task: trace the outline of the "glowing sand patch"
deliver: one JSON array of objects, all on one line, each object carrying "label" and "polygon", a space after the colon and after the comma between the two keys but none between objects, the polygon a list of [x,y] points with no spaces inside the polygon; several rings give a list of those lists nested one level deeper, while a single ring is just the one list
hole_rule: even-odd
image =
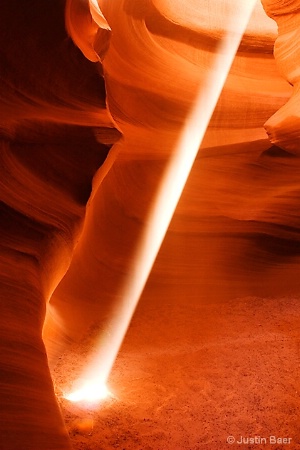
[{"label": "glowing sand patch", "polygon": [[[95,379],[95,373],[101,381],[99,387],[100,395],[109,375],[125,335],[164,238],[185,185],[193,165],[212,115],[221,93],[233,61],[257,0],[241,0],[237,4],[232,17],[227,18],[228,29],[220,45],[213,64],[204,83],[200,87],[192,109],[184,125],[177,144],[157,191],[156,200],[149,214],[144,228],[142,237],[130,267],[127,281],[119,293],[118,304],[107,322],[106,327],[99,339],[97,355],[87,369],[85,379]],[[74,398],[84,400],[95,396],[97,390],[83,385],[81,389],[66,397],[73,401]]]},{"label": "glowing sand patch", "polygon": [[110,392],[105,384],[98,381],[99,380],[89,381],[85,382],[81,388],[63,396],[68,400],[74,402],[80,402],[82,401],[90,403],[97,403],[111,396]]}]

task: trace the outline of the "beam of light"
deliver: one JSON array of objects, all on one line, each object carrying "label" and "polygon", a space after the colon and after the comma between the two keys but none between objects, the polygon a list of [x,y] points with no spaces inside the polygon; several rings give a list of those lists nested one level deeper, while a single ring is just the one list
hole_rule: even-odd
[{"label": "beam of light", "polygon": [[79,389],[71,393],[64,395],[67,400],[74,402],[78,402],[83,401],[89,403],[97,403],[112,395],[108,389],[105,384],[99,384],[98,378],[94,380],[89,380],[85,381]]},{"label": "beam of light", "polygon": [[[99,387],[105,387],[111,370],[139,300],[148,278],[189,175],[216,105],[221,93],[242,38],[257,0],[238,0],[236,5],[235,12],[228,22],[228,30],[221,43],[212,68],[208,75],[204,85],[201,85],[193,107],[187,119],[176,148],[172,156],[157,192],[156,201],[151,210],[144,228],[143,235],[129,272],[127,281],[120,295],[119,301],[99,341],[97,355],[87,369],[85,373],[85,380],[92,380],[92,391],[97,391],[94,382],[96,378]],[[74,401],[78,398],[82,399],[84,390],[79,390],[69,395],[69,399]]]}]

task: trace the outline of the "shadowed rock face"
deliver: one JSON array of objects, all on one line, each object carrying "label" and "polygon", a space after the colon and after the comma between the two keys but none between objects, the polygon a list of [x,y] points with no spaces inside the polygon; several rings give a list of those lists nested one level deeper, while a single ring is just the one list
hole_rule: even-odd
[{"label": "shadowed rock face", "polygon": [[[99,1],[100,12],[89,2],[31,0],[29,4],[5,0],[1,6],[0,22],[1,44],[1,213],[0,289],[1,293],[0,361],[1,401],[0,449],[13,450],[21,448],[51,450],[70,448],[55,398],[42,336],[46,302],[52,298],[43,332],[50,364],[54,364],[67,344],[79,338],[96,318],[103,321],[117,301],[159,184],[178,139],[181,127],[192,105],[199,84],[204,87],[224,30],[224,16],[231,14],[234,2],[219,2],[218,8],[207,8],[198,1],[179,2],[158,0],[133,0]],[[298,279],[295,275],[300,253],[298,204],[300,195],[298,179],[299,165],[297,156],[298,110],[297,49],[292,46],[290,63],[287,33],[297,33],[299,2],[263,1],[266,12],[278,22],[279,30],[275,54],[285,78],[294,86],[292,99],[284,106],[292,92],[289,85],[278,73],[272,53],[277,28],[258,5],[241,44],[203,143],[150,279],[149,288],[163,296],[182,295],[187,302],[207,298],[215,302],[240,295],[269,295],[290,290],[298,293]],[[266,129],[274,146],[270,144],[263,127],[267,120]]]},{"label": "shadowed rock face", "polygon": [[[70,448],[55,398],[44,346],[41,336],[47,301],[69,265],[75,243],[79,236],[85,212],[85,206],[91,192],[93,176],[106,160],[109,150],[117,135],[105,106],[105,89],[100,70],[86,59],[67,36],[64,21],[64,2],[58,1],[48,2],[32,1],[28,4],[5,0],[1,5],[1,150],[1,194],[0,225],[1,229],[0,282],[1,313],[0,342],[1,366],[1,418],[0,447],[4,449],[57,449]],[[101,127],[101,133],[94,134],[94,126]]]}]

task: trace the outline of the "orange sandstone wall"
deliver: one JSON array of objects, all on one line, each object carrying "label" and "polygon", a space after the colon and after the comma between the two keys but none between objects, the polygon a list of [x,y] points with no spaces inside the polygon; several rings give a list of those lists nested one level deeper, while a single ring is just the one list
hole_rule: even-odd
[{"label": "orange sandstone wall", "polygon": [[[63,0],[21,2],[8,0],[1,3],[0,21],[1,49],[1,85],[0,196],[0,227],[1,233],[0,274],[1,322],[0,331],[0,448],[7,450],[27,449],[34,450],[59,450],[71,448],[55,398],[45,350],[41,335],[45,314],[46,303],[70,264],[75,243],[79,237],[94,174],[105,161],[111,146],[118,136],[105,106],[105,87],[98,68],[88,62],[68,37],[65,30]],[[97,139],[93,130],[97,126]]]},{"label": "orange sandstone wall", "polygon": [[[102,184],[96,177],[81,239],[75,251],[70,269],[53,295],[44,333],[50,358],[53,364],[67,342],[78,338],[96,317],[103,322],[118,300],[128,273],[130,263],[165,169],[176,145],[182,125],[192,105],[199,86],[205,88],[224,29],[224,17],[219,15],[217,7],[212,9],[191,0],[183,8],[181,2],[160,1],[119,0],[112,2],[98,1],[99,6],[112,32],[110,44],[103,60],[109,110],[124,137],[114,147],[115,161]],[[178,286],[178,293],[186,295],[186,286],[192,286],[192,292],[210,291],[210,287],[202,287],[203,278],[198,273],[205,273],[210,285],[214,285],[214,269],[207,270],[213,262],[206,264],[207,257],[197,262],[203,245],[202,235],[208,232],[223,242],[222,226],[225,217],[235,229],[229,232],[232,237],[236,233],[238,243],[242,234],[252,233],[248,226],[245,231],[241,225],[261,215],[259,222],[263,222],[265,204],[274,200],[272,192],[263,202],[258,201],[264,185],[263,179],[259,186],[251,181],[261,177],[261,169],[255,166],[256,160],[270,145],[263,126],[267,119],[287,101],[291,92],[290,87],[278,73],[273,56],[273,46],[276,35],[276,25],[264,12],[262,6],[258,5],[244,37],[207,132],[193,172],[197,180],[192,194],[186,201],[182,233],[188,241],[193,235],[198,244],[193,243],[195,263],[191,268],[192,255],[184,253],[177,269],[172,266],[175,244],[169,247],[170,254],[156,271],[169,274],[182,273],[183,280],[189,273],[192,279]],[[96,35],[94,21],[87,38],[77,44],[91,61],[95,59],[95,46],[91,37]],[[233,14],[234,3],[221,3],[223,15]],[[73,40],[78,41],[78,10],[75,9]],[[222,259],[215,244],[211,243],[215,249],[211,258]],[[221,155],[229,153],[233,157],[222,160]],[[182,240],[175,233],[173,243]],[[209,248],[202,251],[208,258]],[[240,284],[247,285],[247,276]],[[229,256],[223,263],[231,264]],[[237,219],[238,227],[230,222]],[[250,211],[248,206],[249,196],[251,200]],[[240,180],[237,173],[244,174]],[[218,219],[222,225],[214,224]],[[273,178],[266,182],[273,184]]]}]

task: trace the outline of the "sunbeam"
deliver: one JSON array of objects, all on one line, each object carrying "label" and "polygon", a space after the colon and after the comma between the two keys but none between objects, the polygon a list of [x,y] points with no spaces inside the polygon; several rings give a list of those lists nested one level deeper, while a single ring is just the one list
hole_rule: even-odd
[{"label": "sunbeam", "polygon": [[[225,33],[216,55],[215,60],[204,83],[201,84],[192,109],[187,118],[179,137],[178,142],[157,191],[156,200],[152,207],[147,220],[142,237],[133,260],[127,281],[120,294],[120,300],[98,344],[97,355],[92,362],[86,369],[83,378],[91,381],[96,397],[98,388],[94,387],[96,379],[99,386],[105,386],[111,370],[135,310],[150,273],[191,170],[212,115],[221,93],[242,38],[257,0],[241,0],[237,2],[231,18],[227,24]],[[65,397],[73,401],[83,400],[84,391],[81,387],[80,393],[75,392]]]}]

